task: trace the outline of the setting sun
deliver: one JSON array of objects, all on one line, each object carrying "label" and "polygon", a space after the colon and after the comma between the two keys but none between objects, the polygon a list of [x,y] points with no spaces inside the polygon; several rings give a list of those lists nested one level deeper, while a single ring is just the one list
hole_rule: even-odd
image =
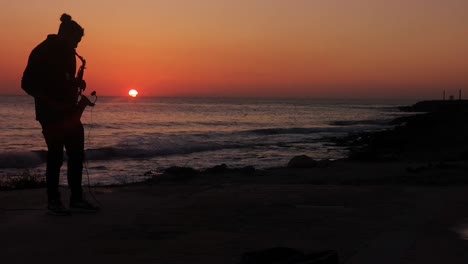
[{"label": "setting sun", "polygon": [[136,97],[138,95],[138,91],[134,89],[132,89],[129,91],[129,95],[132,97]]}]

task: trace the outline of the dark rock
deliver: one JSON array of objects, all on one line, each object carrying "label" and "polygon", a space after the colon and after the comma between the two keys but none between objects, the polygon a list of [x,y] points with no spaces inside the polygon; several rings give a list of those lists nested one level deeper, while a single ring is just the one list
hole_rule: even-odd
[{"label": "dark rock", "polygon": [[318,163],[317,161],[310,157],[305,155],[301,155],[295,157],[290,160],[287,166],[289,167],[287,168],[312,168],[317,167]]},{"label": "dark rock", "polygon": [[177,180],[182,180],[191,179],[198,176],[200,173],[199,171],[194,169],[190,167],[184,167],[172,166],[174,167],[167,168],[161,176],[161,178]]},{"label": "dark rock", "polygon": [[225,172],[229,171],[228,166],[225,164],[220,164],[222,165],[218,165],[211,168],[208,168],[203,172],[207,173],[212,174],[227,173]]},{"label": "dark rock", "polygon": [[421,161],[431,161],[454,160],[466,159],[466,151],[468,148],[468,119],[468,101],[434,101],[417,104],[416,110],[426,110],[429,112],[423,113],[415,113],[414,115],[401,117],[396,119],[391,123],[396,126],[392,129],[350,136],[341,140],[334,140],[342,146],[347,146],[350,150],[349,158],[353,160],[372,161],[406,160]]},{"label": "dark rock", "polygon": [[246,166],[244,167],[239,169],[240,172],[244,174],[250,175],[255,173],[256,171],[255,167],[253,166]]},{"label": "dark rock", "polygon": [[329,167],[332,163],[332,161],[327,159],[325,160],[319,160],[317,163],[317,167],[322,168]]},{"label": "dark rock", "polygon": [[464,110],[468,109],[468,100],[430,100],[426,101],[422,101],[415,104],[411,106],[405,106],[399,107],[400,111],[413,112],[425,112],[448,111],[455,111]]}]

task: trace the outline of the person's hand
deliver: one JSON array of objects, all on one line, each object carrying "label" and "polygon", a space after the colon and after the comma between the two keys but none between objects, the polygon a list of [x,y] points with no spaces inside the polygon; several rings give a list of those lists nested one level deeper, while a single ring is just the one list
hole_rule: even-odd
[{"label": "person's hand", "polygon": [[76,84],[76,88],[77,86],[80,90],[84,91],[86,88],[86,84],[85,80],[78,80],[78,78],[75,82]]},{"label": "person's hand", "polygon": [[92,106],[92,107],[96,105],[90,101],[86,96],[82,95],[81,94],[81,98],[79,102],[78,101],[78,105],[88,106]]}]

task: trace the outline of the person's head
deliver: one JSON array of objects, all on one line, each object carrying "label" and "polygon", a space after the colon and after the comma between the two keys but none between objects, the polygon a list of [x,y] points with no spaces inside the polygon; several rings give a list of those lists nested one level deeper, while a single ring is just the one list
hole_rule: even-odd
[{"label": "person's head", "polygon": [[61,22],[58,33],[58,36],[62,39],[73,48],[76,48],[84,35],[84,30],[77,22],[73,21],[71,16],[65,13],[60,17]]}]

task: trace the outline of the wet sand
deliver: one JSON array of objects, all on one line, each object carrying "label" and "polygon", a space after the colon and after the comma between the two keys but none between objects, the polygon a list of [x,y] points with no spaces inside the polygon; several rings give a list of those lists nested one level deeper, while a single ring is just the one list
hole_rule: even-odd
[{"label": "wet sand", "polygon": [[324,168],[296,169],[279,168],[258,172],[252,175],[236,173],[204,175],[188,180],[159,179],[151,183],[114,187],[101,187],[91,189],[104,209],[98,214],[75,214],[69,217],[53,217],[45,214],[45,189],[9,191],[0,192],[0,215],[1,261],[6,263],[129,263],[238,263],[244,252],[279,246],[293,247],[308,252],[323,250],[336,250],[342,263],[468,263],[468,240],[463,239],[463,230],[468,224],[468,186],[463,182],[468,166],[467,162],[457,162],[436,166],[420,163],[391,162],[373,163],[341,161]]}]

